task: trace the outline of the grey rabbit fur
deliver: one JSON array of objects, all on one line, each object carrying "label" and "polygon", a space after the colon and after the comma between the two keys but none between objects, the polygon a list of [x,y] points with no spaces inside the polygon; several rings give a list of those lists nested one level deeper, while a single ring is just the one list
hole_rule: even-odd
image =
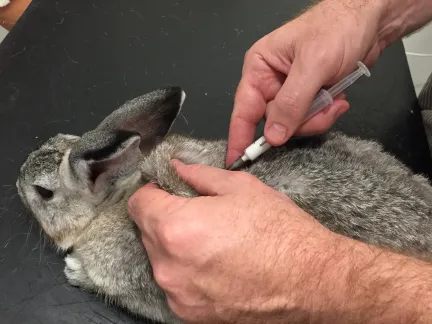
[{"label": "grey rabbit fur", "polygon": [[[226,141],[196,139],[176,134],[167,134],[179,113],[186,95],[180,87],[170,87],[156,90],[127,102],[103,120],[97,128],[80,136],[58,134],[29,155],[21,169],[17,184],[19,194],[24,204],[33,214],[46,234],[60,251],[71,251],[65,258],[66,266],[64,272],[70,284],[104,296],[106,300],[125,308],[135,314],[165,323],[181,323],[168,308],[164,293],[154,281],[152,269],[141,241],[140,232],[127,213],[127,199],[143,184],[153,180],[170,193],[191,198],[198,195],[191,187],[180,180],[170,163],[171,158],[181,159],[184,163],[199,163],[225,168]],[[325,226],[337,233],[390,250],[430,260],[432,249],[432,189],[425,177],[415,174],[375,142],[351,138],[336,131],[321,136],[291,141],[280,147],[271,149],[243,170],[257,177],[266,184],[287,195]]]}]

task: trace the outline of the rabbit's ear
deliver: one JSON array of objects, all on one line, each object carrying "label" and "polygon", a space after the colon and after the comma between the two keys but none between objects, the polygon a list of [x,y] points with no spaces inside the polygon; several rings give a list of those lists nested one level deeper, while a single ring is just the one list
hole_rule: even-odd
[{"label": "rabbit's ear", "polygon": [[179,87],[170,87],[156,90],[134,99],[127,102],[104,119],[95,130],[112,132],[113,131],[126,131],[138,133],[141,138],[140,148],[144,153],[153,147],[155,143],[166,135],[170,129],[174,121],[180,112],[181,108],[186,96],[185,92]]},{"label": "rabbit's ear", "polygon": [[69,164],[71,169],[71,173],[75,178],[89,187],[92,192],[97,193],[109,189],[117,183],[117,181],[132,174],[136,169],[141,158],[140,143],[140,136],[136,133],[125,131],[106,132],[100,131],[94,131],[84,134],[72,149],[69,155]]}]

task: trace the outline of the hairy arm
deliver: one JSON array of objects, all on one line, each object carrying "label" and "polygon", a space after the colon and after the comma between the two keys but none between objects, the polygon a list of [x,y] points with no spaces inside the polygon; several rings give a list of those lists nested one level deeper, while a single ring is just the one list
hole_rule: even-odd
[{"label": "hairy arm", "polygon": [[[382,250],[350,239],[341,238],[339,244],[331,244],[322,260],[326,264],[319,270],[322,274],[318,290],[328,295],[328,304],[324,303],[321,295],[314,304],[319,311],[312,315],[313,321],[331,323],[429,323],[432,319],[432,265],[416,259]],[[357,11],[362,5],[373,6],[380,12],[378,37],[382,50],[395,41],[414,32],[432,20],[432,0],[388,0],[377,6],[374,0],[365,0],[351,1],[343,1],[345,6]],[[332,309],[336,310],[333,314],[328,311]],[[335,264],[337,269],[345,271],[335,271]]]},{"label": "hairy arm", "polygon": [[379,39],[383,42],[385,47],[389,45],[396,40],[414,32],[425,25],[432,20],[432,0],[386,0],[385,4],[381,13],[381,17],[379,29]]},{"label": "hairy arm", "polygon": [[[348,238],[319,227],[311,230],[298,231],[295,240],[286,235],[291,229],[281,225],[277,231],[279,255],[276,262],[271,262],[271,269],[264,276],[263,281],[276,279],[280,283],[280,289],[274,289],[268,299],[250,300],[249,308],[239,316],[239,322],[251,324],[259,323],[278,324],[301,324],[305,323],[316,324],[416,324],[430,323],[432,319],[432,264],[408,256],[395,253]],[[271,255],[276,253],[266,252]]]},{"label": "hairy arm", "polygon": [[[309,252],[305,251],[303,258],[309,266],[304,268],[302,273],[296,274],[302,278],[297,284],[302,283],[302,289],[301,298],[292,298],[293,288],[292,283],[288,282],[286,292],[287,298],[281,300],[283,309],[283,302],[287,300],[296,300],[300,303],[285,307],[286,315],[279,314],[279,319],[296,318],[295,323],[321,323],[341,324],[345,323],[362,324],[391,324],[429,323],[432,319],[432,265],[416,259],[382,250],[360,242],[331,233],[327,235],[309,239]],[[268,323],[284,323],[276,319]],[[294,274],[290,272],[287,277],[292,278]]]}]

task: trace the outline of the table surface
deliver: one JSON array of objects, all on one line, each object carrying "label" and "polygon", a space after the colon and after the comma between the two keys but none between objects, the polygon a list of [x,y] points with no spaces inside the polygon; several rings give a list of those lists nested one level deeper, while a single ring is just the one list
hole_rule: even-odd
[{"label": "table surface", "polygon": [[[0,145],[2,152],[0,159],[0,316],[3,323],[141,323],[120,310],[108,307],[97,297],[68,286],[62,273],[63,263],[40,233],[38,227],[22,206],[16,193],[15,183],[21,164],[29,153],[48,138],[60,132],[78,135],[94,127],[101,119],[126,100],[162,86],[181,85],[188,94],[183,113],[184,117],[177,121],[173,130],[195,135],[199,137],[226,138],[234,93],[240,77],[244,53],[258,39],[292,17],[307,5],[308,1],[269,0],[265,1],[239,0],[202,1],[198,0],[169,1],[115,0],[71,1],[34,0],[22,18],[0,46]],[[377,140],[417,172],[431,175],[431,161],[417,102],[402,43],[398,42],[385,51],[372,71],[372,78],[363,79],[347,92],[352,108],[334,127],[348,134]]]}]

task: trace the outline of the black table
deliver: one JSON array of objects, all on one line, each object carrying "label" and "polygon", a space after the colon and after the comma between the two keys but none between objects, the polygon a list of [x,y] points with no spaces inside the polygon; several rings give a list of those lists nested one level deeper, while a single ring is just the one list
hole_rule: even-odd
[{"label": "black table", "polygon": [[[289,19],[307,5],[308,1],[269,0],[265,1],[237,0],[204,1],[200,0],[156,1],[130,0],[57,1],[47,0],[35,0],[0,47],[0,179],[0,323],[135,323],[140,322],[116,309],[107,307],[96,297],[68,286],[63,275],[63,262],[40,235],[39,228],[24,210],[16,194],[15,183],[19,168],[28,153],[51,136],[61,132],[80,134],[92,128],[105,116],[123,102],[158,87],[169,85],[181,85],[189,95],[183,112],[185,119],[180,118],[173,129],[202,137],[226,137],[235,89],[239,81],[244,53],[256,40]],[[398,42],[386,50],[373,70],[371,79],[364,78],[347,92],[352,108],[334,127],[349,134],[377,140],[416,171],[431,175],[431,161],[417,102],[402,43]]]}]

